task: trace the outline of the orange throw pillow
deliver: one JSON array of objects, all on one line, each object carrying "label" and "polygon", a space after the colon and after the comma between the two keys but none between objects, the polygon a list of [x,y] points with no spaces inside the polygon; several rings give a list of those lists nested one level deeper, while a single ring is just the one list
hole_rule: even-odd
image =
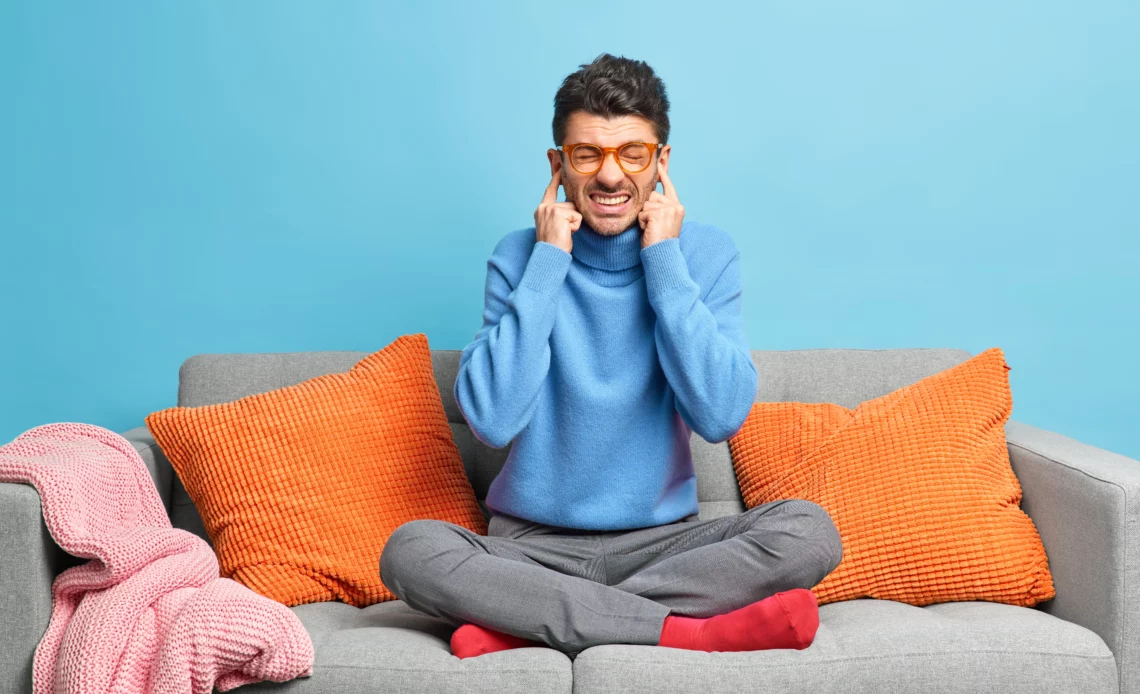
[{"label": "orange throw pillow", "polygon": [[359,607],[396,598],[379,579],[379,558],[389,535],[405,521],[427,518],[445,520],[486,535],[487,527],[451,432],[434,376],[426,335],[405,335],[354,365],[348,372],[324,375],[293,385],[229,402],[193,408],[173,407],[150,414],[144,421],[182,481],[200,513],[219,559],[221,574],[288,606],[336,599]]},{"label": "orange throw pillow", "polygon": [[728,441],[746,507],[786,498],[805,498],[828,510],[843,540],[842,563],[812,590],[820,604],[862,597],[893,600],[920,606],[939,602],[982,600],[1030,607],[1055,595],[1044,547],[1031,519],[1020,508],[1022,490],[1009,462],[1003,425],[1011,415],[1012,400],[1004,354],[995,346],[955,366],[850,409],[830,403],[756,402],[741,430]]}]

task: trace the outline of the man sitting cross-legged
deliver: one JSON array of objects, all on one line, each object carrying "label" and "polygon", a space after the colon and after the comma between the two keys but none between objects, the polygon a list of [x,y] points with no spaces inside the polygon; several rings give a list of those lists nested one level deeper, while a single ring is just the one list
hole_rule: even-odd
[{"label": "man sitting cross-legged", "polygon": [[[565,79],[555,99],[554,138],[560,148],[547,150],[552,176],[534,216],[536,226],[506,234],[488,260],[483,326],[462,353],[453,394],[475,437],[495,449],[514,442],[504,466],[489,488],[486,503],[491,515],[486,537],[449,522],[424,518],[403,524],[389,537],[379,562],[383,583],[411,607],[455,623],[451,651],[460,658],[520,646],[549,645],[573,656],[589,646],[621,642],[720,652],[809,646],[820,622],[813,588],[839,564],[843,551],[838,531],[824,508],[803,498],[774,501],[728,517],[699,521],[696,482],[689,442],[692,431],[712,443],[725,441],[741,429],[757,393],[758,377],[742,325],[739,252],[730,236],[716,227],[688,221],[669,175],[668,102],[663,85],[647,64],[605,54]],[[556,201],[560,185],[567,201]]]}]

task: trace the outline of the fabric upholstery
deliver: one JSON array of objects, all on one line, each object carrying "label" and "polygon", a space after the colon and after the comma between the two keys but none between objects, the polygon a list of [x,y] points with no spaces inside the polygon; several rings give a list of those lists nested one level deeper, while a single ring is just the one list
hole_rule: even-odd
[{"label": "fabric upholstery", "polygon": [[1009,421],[1005,428],[1012,464],[1023,488],[1022,508],[1033,517],[1049,555],[1057,596],[1039,606],[1042,611],[1092,630],[1102,638],[1117,656],[1122,694],[1140,694],[1140,462],[1019,421]]},{"label": "fabric upholstery", "polygon": [[956,602],[920,607],[898,602],[864,598],[820,606],[820,625],[811,647],[803,650],[786,649],[750,652],[702,652],[632,645],[602,645],[583,651],[573,662],[575,693],[672,694],[679,691],[706,694],[772,693],[777,694],[852,694],[894,692],[1068,694],[1116,691],[1115,661],[1103,640],[1087,630],[1034,609],[988,602]]},{"label": "fabric upholstery", "polygon": [[566,655],[552,648],[521,648],[465,659],[455,658],[450,651],[449,640],[454,628],[442,620],[413,609],[397,599],[360,609],[342,603],[330,602],[303,605],[293,608],[312,637],[316,648],[316,659],[312,676],[278,685],[267,683],[247,685],[240,689],[241,694],[260,692],[279,692],[295,694],[415,693],[496,694],[568,693],[572,691],[571,661]]},{"label": "fabric upholstery", "polygon": [[841,349],[768,350],[753,350],[753,357],[760,376],[757,402],[791,401],[812,403],[823,402],[833,403],[852,409],[862,402],[887,394],[970,358],[971,354],[965,350],[941,348],[863,349]]},{"label": "fabric upholstery", "polygon": [[784,402],[756,403],[740,432],[728,441],[746,505],[750,508],[780,499],[810,499],[828,511],[843,537],[843,561],[813,590],[821,604],[862,597],[896,600],[916,605],[965,600],[987,600],[1029,607],[1054,596],[1045,550],[1030,518],[1019,507],[1022,492],[1010,466],[1003,425],[1014,406],[1003,352],[995,346],[966,361],[849,410],[836,404]]},{"label": "fabric upholstery", "polygon": [[331,599],[362,606],[396,597],[380,581],[376,565],[388,535],[407,520],[429,518],[452,522],[484,534],[487,528],[451,435],[434,380],[427,337],[421,333],[402,336],[343,373],[319,376],[300,383],[218,404],[170,408],[150,414],[145,421],[199,509],[213,543],[223,575],[288,606]]},{"label": "fabric upholstery", "polygon": [[43,520],[40,498],[35,488],[24,484],[0,483],[0,600],[0,694],[23,694],[32,690],[32,670],[34,649],[47,628],[51,609],[51,581],[66,565],[65,556],[52,539]]}]

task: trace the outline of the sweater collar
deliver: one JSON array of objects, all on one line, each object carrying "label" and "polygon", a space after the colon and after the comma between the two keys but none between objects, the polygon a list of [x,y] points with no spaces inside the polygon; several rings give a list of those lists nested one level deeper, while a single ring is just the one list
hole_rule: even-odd
[{"label": "sweater collar", "polygon": [[592,229],[583,218],[578,230],[572,236],[572,256],[583,263],[597,269],[615,271],[625,270],[640,264],[641,234],[639,222],[635,219],[631,226],[619,234],[610,236],[604,235]]}]

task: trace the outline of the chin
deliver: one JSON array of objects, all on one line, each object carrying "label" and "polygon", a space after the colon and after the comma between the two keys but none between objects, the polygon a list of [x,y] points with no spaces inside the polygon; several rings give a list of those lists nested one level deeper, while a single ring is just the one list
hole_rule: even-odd
[{"label": "chin", "polygon": [[636,216],[626,219],[621,219],[613,217],[606,217],[586,220],[590,227],[601,235],[616,235],[623,232],[628,229],[636,218]]}]

